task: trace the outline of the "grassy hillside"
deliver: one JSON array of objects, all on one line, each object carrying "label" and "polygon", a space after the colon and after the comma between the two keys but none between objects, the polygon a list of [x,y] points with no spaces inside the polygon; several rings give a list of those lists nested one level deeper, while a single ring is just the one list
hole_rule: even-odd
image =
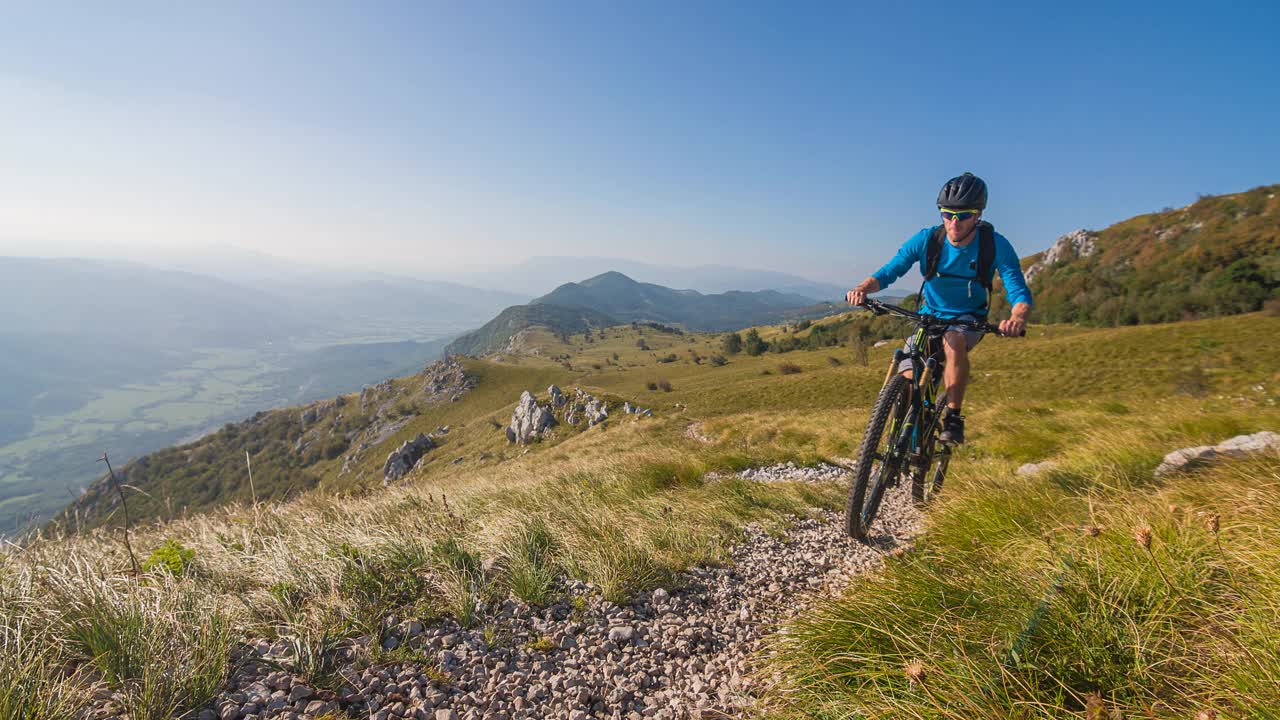
[{"label": "grassy hillside", "polygon": [[583,307],[569,307],[551,304],[509,306],[479,329],[461,336],[446,347],[444,353],[448,355],[468,355],[477,356],[499,351],[505,348],[512,337],[522,330],[537,326],[554,328],[563,333],[582,333],[588,329],[615,325],[618,321],[603,313]]},{"label": "grassy hillside", "polygon": [[[235,502],[283,499],[320,486],[350,492],[380,486],[386,454],[411,437],[449,425],[442,449],[424,460],[428,465],[442,458],[480,464],[499,462],[511,454],[500,428],[507,422],[521,390],[541,391],[551,383],[582,384],[643,406],[669,398],[661,387],[688,379],[713,386],[726,377],[739,377],[739,356],[725,354],[723,336],[691,334],[667,326],[639,323],[570,335],[539,327],[523,329],[517,350],[485,360],[459,359],[476,386],[461,394],[465,402],[453,402],[454,392],[438,392],[429,387],[432,369],[384,383],[372,389],[305,406],[260,412],[243,421],[230,423],[196,441],[150,453],[117,469],[120,481],[141,491],[127,503],[131,520],[168,520]],[[893,336],[898,326],[893,320],[850,313],[818,321],[760,328],[761,346],[771,357],[803,349],[826,349],[836,354],[855,348],[858,362],[864,361],[870,341]],[[54,521],[55,526],[71,529],[123,524],[125,510],[105,473]],[[309,423],[302,416],[309,407],[318,413]],[[615,387],[614,377],[628,377],[630,382]],[[247,481],[252,466],[255,487]],[[557,306],[517,306],[521,309]]]},{"label": "grassy hillside", "polygon": [[[106,664],[119,654],[74,631],[88,621],[110,638],[130,627],[140,647],[159,647],[121,687],[196,686],[223,671],[206,658],[224,657],[234,637],[285,634],[313,644],[377,631],[384,617],[453,617],[472,624],[475,599],[514,596],[544,602],[561,574],[585,579],[613,600],[665,582],[689,563],[716,561],[748,519],[779,526],[786,514],[839,505],[843,488],[706,479],[705,473],[785,459],[808,461],[851,454],[893,347],[870,348],[867,361],[842,347],[729,357],[716,364],[723,338],[624,326],[563,339],[535,329],[523,341],[540,352],[466,363],[477,384],[457,401],[427,402],[421,377],[404,378],[366,398],[364,414],[407,421],[380,445],[349,462],[342,454],[306,465],[318,488],[290,502],[247,504],[135,528],[131,540],[140,557],[172,557],[180,578],[154,568],[143,582],[133,580],[118,530],[43,539],[4,559],[0,618],[23,633],[22,651],[6,655],[19,670],[0,676],[33,678],[74,697],[60,668]],[[987,339],[977,352],[969,408],[971,441],[958,456],[927,539],[876,577],[797,623],[773,656],[786,681],[770,699],[779,717],[1058,717],[1082,708],[1092,690],[1128,713],[1185,714],[1208,703],[1224,708],[1269,702],[1277,655],[1262,620],[1280,606],[1280,580],[1276,579],[1277,458],[1227,466],[1211,475],[1156,483],[1149,474],[1166,450],[1280,425],[1271,339],[1280,335],[1280,318],[1255,315],[1113,330],[1041,325],[1026,340]],[[623,417],[584,432],[560,427],[529,448],[508,445],[501,431],[521,390],[544,393],[551,382],[652,407],[654,418]],[[375,481],[387,450],[414,434],[450,425],[427,464],[389,489]],[[316,441],[357,412],[357,395],[310,424]],[[1155,565],[1126,539],[1139,521],[1155,528]],[[1057,459],[1061,469],[1033,481],[1012,475],[1019,463]],[[1221,549],[1198,526],[1197,510],[1221,512]],[[263,450],[226,436],[228,458]],[[501,560],[491,575],[457,571],[489,558]],[[907,679],[902,669],[918,660],[924,666],[924,686]],[[1050,604],[1031,633],[1022,631],[1046,596]],[[797,334],[782,328],[761,328],[769,341]],[[1105,527],[1097,538],[1075,530],[1085,523]],[[1070,555],[1070,574],[1056,581]]]},{"label": "grassy hillside", "polygon": [[[1280,185],[1270,185],[1231,195],[1207,196],[1186,207],[1133,217],[1093,234],[1097,250],[1083,257],[1071,251],[1038,274],[1030,283],[1035,299],[1035,317],[1040,322],[1094,325],[1126,325],[1219,316],[1258,310],[1280,292]],[[1045,252],[1026,258],[1024,268],[1043,260]],[[1002,299],[994,311],[1008,313]]]}]

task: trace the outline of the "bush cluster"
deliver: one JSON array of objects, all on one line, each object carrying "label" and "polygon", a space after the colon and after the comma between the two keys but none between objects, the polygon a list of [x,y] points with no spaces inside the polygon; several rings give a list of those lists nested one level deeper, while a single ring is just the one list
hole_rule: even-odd
[{"label": "bush cluster", "polygon": [[158,569],[169,573],[175,577],[181,577],[186,574],[195,557],[195,551],[174,540],[169,540],[160,546],[154,549],[142,564],[142,570],[147,573]]}]

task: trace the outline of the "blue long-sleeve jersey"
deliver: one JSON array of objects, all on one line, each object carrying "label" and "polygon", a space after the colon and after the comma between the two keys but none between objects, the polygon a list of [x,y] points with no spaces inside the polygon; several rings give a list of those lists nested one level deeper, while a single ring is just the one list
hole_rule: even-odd
[{"label": "blue long-sleeve jersey", "polygon": [[[948,241],[943,241],[937,269],[939,274],[925,284],[923,312],[945,319],[967,314],[986,315],[989,294],[979,281],[967,279],[976,276],[980,242],[976,236],[964,248],[957,248]],[[1021,302],[1030,305],[1032,298],[1021,269],[1019,259],[1010,242],[996,231],[994,266],[1002,278],[1007,298],[1012,306]],[[918,264],[922,273],[926,262],[927,244],[936,226],[922,229],[905,242],[893,259],[873,274],[883,290],[903,275],[914,265]]]}]

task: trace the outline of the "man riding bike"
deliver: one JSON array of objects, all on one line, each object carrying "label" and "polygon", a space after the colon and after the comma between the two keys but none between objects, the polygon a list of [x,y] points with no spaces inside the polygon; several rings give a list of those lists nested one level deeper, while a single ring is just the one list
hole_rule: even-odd
[{"label": "man riding bike", "polygon": [[[988,200],[987,187],[983,180],[967,172],[946,182],[936,200],[944,224],[921,230],[906,241],[892,260],[847,293],[847,302],[862,306],[868,294],[887,287],[918,262],[925,278],[921,290],[922,303],[920,312],[943,319],[986,320],[994,271],[999,270],[1011,308],[1011,317],[999,323],[1001,334],[1014,337],[1023,333],[1032,301],[1016,252],[1008,240],[980,218]],[[943,334],[947,407],[939,440],[957,445],[964,442],[964,420],[961,409],[970,369],[968,354],[982,338],[982,333],[957,326]],[[913,373],[907,360],[898,370],[909,379]]]}]

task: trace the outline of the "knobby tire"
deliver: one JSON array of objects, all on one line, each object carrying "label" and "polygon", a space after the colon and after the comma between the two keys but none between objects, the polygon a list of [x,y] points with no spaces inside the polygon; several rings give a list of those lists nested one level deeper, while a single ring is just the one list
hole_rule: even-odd
[{"label": "knobby tire", "polygon": [[[878,506],[878,501],[868,517],[863,512],[869,482],[877,467],[882,466],[889,453],[893,438],[882,441],[886,433],[886,428],[900,400],[904,401],[911,381],[900,374],[894,374],[882,389],[872,412],[859,449],[854,475],[846,505],[845,528],[848,535],[865,541]],[[895,478],[884,477],[882,468],[878,492],[882,493],[885,486]],[[875,456],[878,452],[882,455],[878,461]]]},{"label": "knobby tire", "polygon": [[951,454],[951,448],[947,447],[942,450],[939,457],[937,465],[934,470],[929,497],[931,499],[939,493],[943,484],[945,475]]}]

